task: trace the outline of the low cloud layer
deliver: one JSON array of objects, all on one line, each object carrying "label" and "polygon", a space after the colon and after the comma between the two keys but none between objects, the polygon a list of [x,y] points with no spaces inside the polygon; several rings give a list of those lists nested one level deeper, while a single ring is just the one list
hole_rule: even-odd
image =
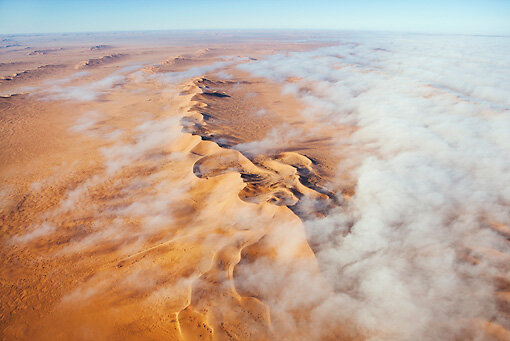
[{"label": "low cloud layer", "polygon": [[[510,252],[508,241],[491,228],[492,222],[509,225],[510,183],[510,71],[507,38],[403,35],[349,36],[337,46],[306,52],[271,56],[264,60],[241,64],[238,68],[284,84],[284,92],[293,94],[306,104],[303,115],[325,125],[352,125],[356,131],[351,137],[338,139],[336,144],[344,150],[349,164],[338,166],[338,186],[342,187],[340,177],[346,173],[357,182],[355,194],[349,202],[325,219],[312,219],[306,222],[308,237],[313,245],[318,245],[316,254],[325,275],[334,286],[335,295],[320,310],[321,314],[340,321],[349,316],[361,330],[380,331],[382,339],[449,339],[460,334],[465,325],[458,322],[476,318],[490,319],[504,325],[509,322],[497,311],[494,296],[494,277],[506,274],[488,254],[488,250]],[[476,258],[478,263],[469,262],[469,257]],[[267,268],[251,269],[264,273]]]},{"label": "low cloud layer", "polygon": [[[348,178],[357,184],[353,196],[344,200],[325,217],[305,216],[307,204],[302,205],[306,236],[317,257],[309,250],[298,218],[288,209],[265,203],[257,205],[238,199],[244,185],[236,167],[231,173],[198,179],[192,167],[205,151],[188,152],[200,139],[181,132],[180,117],[145,117],[121,128],[108,116],[98,111],[85,113],[72,128],[74,132],[99,138],[101,163],[95,173],[70,187],[53,209],[44,213],[46,222],[29,226],[27,234],[13,237],[10,242],[21,247],[56,236],[62,227],[51,220],[61,218],[73,228],[67,228],[64,242],[49,256],[96,257],[103,252],[117,252],[113,267],[102,268],[65,294],[61,304],[80,307],[87,301],[103,299],[114,293],[126,298],[138,297],[166,316],[193,304],[196,309],[220,314],[230,306],[222,300],[238,296],[256,298],[269,308],[272,333],[290,339],[346,338],[353,335],[375,340],[429,340],[482,337],[479,329],[472,334],[470,328],[479,319],[510,326],[506,316],[499,311],[495,297],[495,278],[509,275],[504,255],[510,252],[508,241],[494,226],[510,226],[510,141],[507,136],[510,129],[510,64],[504,38],[395,35],[351,35],[335,46],[304,52],[276,55],[238,65],[242,70],[282,83],[284,93],[296,95],[306,106],[301,113],[315,123],[314,132],[349,126],[353,134],[337,134],[334,153],[344,154],[330,189],[340,194]],[[49,90],[50,100],[92,101],[127,81],[159,80],[162,96],[178,92],[170,87],[189,78],[219,71],[232,63],[228,60],[183,71],[147,76],[125,70],[98,81],[79,86],[57,85]],[[307,132],[290,125],[282,125],[269,132],[264,139],[233,147],[245,154],[270,154],[302,142]],[[136,262],[160,247],[162,254]],[[10,200],[8,191],[0,195],[1,204]],[[260,109],[255,115],[272,114]],[[37,182],[33,190],[45,187]],[[228,152],[221,156],[228,161]]]},{"label": "low cloud layer", "polygon": [[125,77],[122,75],[115,74],[117,75],[111,75],[98,81],[81,86],[61,86],[57,85],[51,88],[46,92],[50,93],[45,98],[49,100],[60,100],[81,101],[85,102],[95,100],[102,94],[110,90],[116,86],[124,84]]},{"label": "low cloud layer", "polygon": [[61,100],[83,102],[93,101],[96,100],[113,89],[126,83],[128,76],[136,76],[136,70],[142,66],[136,64],[124,67],[112,74],[108,76],[98,80],[80,85],[67,85],[67,83],[73,80],[79,79],[90,74],[90,73],[86,71],[78,72],[67,78],[55,81],[53,81],[54,86],[43,90],[44,94],[43,99],[50,100]]}]

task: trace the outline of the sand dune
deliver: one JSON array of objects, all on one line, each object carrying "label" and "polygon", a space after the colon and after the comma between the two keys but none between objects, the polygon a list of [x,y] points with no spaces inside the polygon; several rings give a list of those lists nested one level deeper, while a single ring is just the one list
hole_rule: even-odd
[{"label": "sand dune", "polygon": [[158,64],[147,66],[146,70],[152,73],[162,73],[171,72],[175,71],[182,70],[189,67],[199,65],[204,61],[194,55],[177,55],[179,56],[167,58]]},{"label": "sand dune", "polygon": [[[286,152],[266,157],[253,157],[253,162],[248,159],[237,150],[230,150],[226,152],[219,152],[202,158],[195,163],[193,170],[196,176],[207,178],[231,172],[239,172],[247,186],[238,195],[244,201],[257,203],[268,202],[278,205],[295,206],[301,198],[308,200],[321,202],[320,206],[325,207],[332,205],[335,200],[334,196],[329,197],[325,194],[326,190],[317,186],[306,187],[310,184],[309,178],[313,176],[318,177],[311,160],[305,156],[295,152]],[[201,114],[203,108],[208,108],[210,104],[200,101],[206,98],[202,96],[222,98],[231,97],[227,93],[211,90],[211,86],[219,83],[204,78],[200,78],[187,85],[189,93],[192,86],[196,87],[192,99],[191,116],[184,117],[184,123],[192,133],[197,134],[206,139],[219,140],[215,134],[203,134],[209,129],[207,125],[210,118]],[[294,209],[299,213],[299,204]],[[189,126],[192,121],[194,126]]]},{"label": "sand dune", "polygon": [[[9,306],[2,307],[4,311],[25,311],[33,301],[46,301],[46,308],[56,304],[57,309],[50,313],[44,308],[40,321],[27,327],[21,319],[7,327],[5,335],[21,335],[40,339],[53,338],[55,334],[65,338],[84,338],[83,327],[87,328],[94,337],[116,336],[137,338],[143,335],[164,336],[200,335],[202,329],[212,331],[216,338],[222,338],[232,335],[240,338],[251,334],[256,330],[267,338],[271,334],[267,329],[269,314],[267,306],[255,298],[240,296],[236,291],[233,276],[235,265],[239,262],[242,249],[260,240],[264,232],[250,231],[243,227],[237,232],[219,222],[218,226],[209,226],[211,211],[219,209],[227,215],[223,221],[229,222],[228,216],[239,210],[252,211],[262,211],[253,214],[264,218],[271,225],[264,225],[265,230],[282,220],[294,219],[289,211],[275,221],[274,214],[282,215],[269,207],[253,208],[239,199],[239,194],[245,186],[239,172],[212,171],[216,174],[211,180],[193,175],[193,169],[206,164],[204,158],[211,158],[210,166],[217,169],[222,167],[222,163],[217,161],[213,156],[235,154],[257,173],[261,171],[237,151],[222,150],[217,144],[186,134],[172,140],[171,146],[146,144],[142,139],[131,147],[144,152],[135,161],[140,165],[129,171],[132,166],[122,168],[119,180],[126,183],[119,188],[102,175],[99,161],[103,158],[95,150],[105,142],[94,142],[96,133],[112,124],[124,126],[131,120],[136,124],[136,117],[121,120],[117,124],[115,116],[98,120],[84,115],[92,123],[78,125],[80,149],[89,150],[92,163],[84,168],[75,164],[73,168],[82,170],[70,177],[56,178],[57,183],[42,191],[34,187],[34,196],[20,201],[8,211],[9,221],[16,225],[23,221],[23,212],[36,210],[47,211],[50,215],[45,215],[57,228],[42,229],[36,225],[30,228],[34,233],[13,238],[14,253],[4,259],[9,263],[15,261],[19,255],[29,251],[49,253],[49,258],[44,256],[41,263],[27,264],[29,269],[36,265],[42,275],[59,263],[64,264],[87,253],[97,260],[77,266],[72,277],[67,270],[52,276],[51,281],[33,282],[31,290],[40,290],[64,281],[69,284],[62,284],[57,295],[43,295],[22,294],[22,301],[8,298]],[[190,212],[202,212],[188,229],[179,228],[172,223],[162,231],[160,227],[147,235],[135,226],[126,237],[115,238],[108,230],[101,232],[90,226],[83,235],[80,230],[98,218],[87,217],[87,211],[96,206],[97,200],[115,210],[136,205],[135,196],[127,200],[132,204],[120,204],[123,200],[120,191],[138,174],[146,174],[169,151],[186,155],[185,159],[169,166],[158,176],[164,179],[167,172],[173,177],[188,173],[199,182],[187,191],[192,197],[181,202],[183,207],[172,213],[174,219],[182,214],[181,224],[193,217]],[[138,333],[127,326],[133,323],[140,303],[145,301],[163,305],[173,319],[168,321],[168,326],[153,330],[153,335],[144,328]],[[69,153],[75,153],[62,145],[49,146],[39,145],[43,150],[53,150],[53,156],[45,161],[72,160]],[[145,281],[154,274],[156,283],[135,284],[140,280],[133,279],[135,287],[126,291],[122,283],[139,270]],[[124,164],[123,154],[116,154],[117,147],[113,145],[104,150],[106,161]],[[29,160],[7,161],[14,156],[11,149],[3,149],[8,153],[1,158],[13,167],[21,167]],[[67,210],[67,203],[73,197],[72,193],[81,193],[82,199],[72,205],[82,207],[72,213]],[[183,290],[192,292],[180,298],[174,293],[169,297],[165,290],[171,290],[174,285],[183,285]],[[136,324],[154,323],[152,319],[159,315],[150,312],[149,306],[144,318]],[[183,95],[179,102],[184,105],[181,110],[185,110],[195,104],[188,102],[193,95]],[[183,248],[196,249],[197,255],[189,254],[189,261],[182,260]],[[163,261],[150,266],[143,262],[148,257]],[[101,225],[107,227],[111,219],[106,210]],[[218,281],[231,281],[231,289],[218,286]],[[216,206],[217,199],[210,197],[215,192],[222,197],[220,206]],[[32,117],[18,116],[30,124],[36,124]],[[233,307],[229,316],[224,316],[225,306]],[[12,113],[13,98],[5,100]],[[176,283],[180,278],[190,282],[186,285]],[[47,269],[45,259],[55,259]],[[6,297],[15,297],[19,292],[11,291]],[[52,141],[49,137],[39,136],[40,141]],[[50,115],[56,119],[60,116],[57,110]],[[217,307],[217,312],[210,311],[210,303]],[[196,321],[201,321],[202,328],[196,329]],[[121,333],[115,332],[122,326],[127,330]],[[62,138],[71,143],[67,132]],[[207,294],[207,301],[196,299]],[[118,297],[113,311],[113,296]],[[19,136],[21,131],[16,131],[11,137]],[[14,141],[4,139],[11,147]],[[302,238],[303,248],[307,248],[306,241]],[[19,99],[17,103],[26,103],[26,99]],[[167,226],[163,221],[155,226]],[[101,309],[104,313],[97,315],[97,309]],[[85,192],[81,192],[81,188],[91,188]],[[220,297],[222,304],[214,304]],[[144,198],[143,189],[138,198]],[[69,285],[78,287],[69,291]],[[137,129],[135,125],[133,132],[136,137]],[[31,207],[36,200],[39,206]],[[171,260],[182,259],[178,264]],[[116,269],[113,277],[110,269]],[[158,128],[150,126],[149,131]],[[28,209],[20,209],[24,204]],[[53,103],[46,102],[51,108]],[[25,141],[37,141],[32,138]],[[69,225],[69,219],[75,222]],[[250,323],[238,323],[245,320]],[[34,129],[36,136],[40,133]],[[6,270],[11,267],[1,267]]]},{"label": "sand dune", "polygon": [[120,54],[114,54],[108,55],[98,58],[91,58],[81,62],[75,67],[78,69],[83,69],[101,66],[101,65],[106,64],[113,63],[118,61],[127,56],[124,54],[118,53]]},{"label": "sand dune", "polygon": [[0,78],[0,82],[4,84],[9,83],[29,81],[35,78],[39,78],[40,77],[49,75],[56,72],[65,67],[64,65],[43,65],[33,69],[26,70],[14,74],[9,76],[4,76]]},{"label": "sand dune", "polygon": [[89,51],[101,51],[114,48],[110,45],[100,44],[101,45],[97,45],[90,47]]},{"label": "sand dune", "polygon": [[[385,83],[391,73],[375,71],[340,59],[357,54],[361,44],[341,44],[351,53],[316,49],[320,43],[298,43],[284,39],[246,44],[250,38],[205,43],[200,40],[158,48],[153,42],[129,48],[103,39],[65,48],[58,56],[58,79],[50,64],[1,81],[34,86],[21,93],[13,86],[0,100],[0,210],[1,223],[0,274],[0,337],[7,340],[162,340],[369,340],[448,339],[507,340],[509,331],[510,287],[507,244],[510,233],[504,214],[486,208],[475,216],[468,215],[479,208],[447,196],[457,190],[436,177],[427,177],[440,162],[418,162],[429,167],[424,170],[402,156],[395,160],[384,153],[395,152],[395,139],[408,136],[399,129],[405,120],[400,117],[377,121],[382,111],[401,113],[390,105],[398,101],[384,92],[396,90]],[[413,133],[404,147],[426,147],[428,142],[447,156],[457,144],[442,144],[431,139],[447,130],[448,136],[469,135],[463,120],[455,123],[462,131],[455,135],[444,121],[404,126]],[[470,102],[455,103],[449,111],[431,110],[435,99],[442,105],[457,97],[414,84],[420,98],[414,101],[430,110],[426,118],[466,109]],[[446,169],[460,184],[468,176]],[[94,58],[95,52],[110,49],[109,56]],[[87,72],[77,72],[73,67],[81,60]],[[400,94],[414,91],[404,82]],[[399,180],[385,176],[385,165]],[[486,108],[483,117],[500,117]],[[13,52],[17,59],[28,58],[25,53]],[[504,141],[495,133],[490,143]],[[361,84],[362,77],[379,77]],[[439,126],[433,135],[426,129]]]},{"label": "sand dune", "polygon": [[64,49],[62,48],[57,48],[53,49],[49,49],[35,50],[28,53],[27,55],[31,56],[36,55],[45,55],[50,54],[61,51]]}]

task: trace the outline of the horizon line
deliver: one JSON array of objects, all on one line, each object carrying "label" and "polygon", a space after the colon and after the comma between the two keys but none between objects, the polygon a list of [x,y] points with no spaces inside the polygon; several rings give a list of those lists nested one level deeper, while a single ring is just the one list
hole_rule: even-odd
[{"label": "horizon line", "polygon": [[120,33],[139,33],[162,32],[228,32],[239,31],[262,32],[270,32],[274,31],[285,32],[332,32],[358,32],[367,33],[371,32],[376,33],[396,33],[409,34],[432,35],[466,36],[495,37],[510,37],[510,33],[493,34],[471,33],[456,33],[413,31],[393,30],[354,29],[311,28],[193,28],[173,28],[171,29],[122,30],[88,31],[65,31],[43,32],[11,33],[0,33],[0,36],[21,36],[52,35],[81,34],[97,34]]}]

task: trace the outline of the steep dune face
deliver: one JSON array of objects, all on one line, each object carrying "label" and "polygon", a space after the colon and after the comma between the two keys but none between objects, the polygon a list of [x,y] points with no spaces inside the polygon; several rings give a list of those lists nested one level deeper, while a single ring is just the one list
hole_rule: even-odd
[{"label": "steep dune face", "polygon": [[[508,227],[506,194],[492,177],[505,178],[505,163],[498,158],[505,151],[506,98],[441,79],[443,86],[469,92],[470,100],[430,84],[434,67],[422,75],[408,45],[387,45],[361,40],[326,49],[263,56],[259,53],[285,47],[293,51],[306,49],[305,45],[283,44],[191,46],[155,51],[142,48],[118,51],[113,43],[109,50],[127,55],[111,64],[99,62],[87,72],[70,71],[78,60],[90,60],[80,52],[64,62],[65,78],[44,83],[49,73],[34,73],[30,93],[0,97],[1,170],[0,335],[7,340],[102,339],[243,340],[310,340],[509,339]],[[389,53],[406,66],[395,68]],[[155,64],[139,63],[150,55]],[[472,132],[480,125],[491,129]]]}]

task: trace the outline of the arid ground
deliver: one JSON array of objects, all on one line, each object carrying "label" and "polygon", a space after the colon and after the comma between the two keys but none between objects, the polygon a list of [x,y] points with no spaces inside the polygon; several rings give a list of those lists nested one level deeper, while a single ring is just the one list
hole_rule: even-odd
[{"label": "arid ground", "polygon": [[[153,32],[149,33],[1,36],[0,56],[0,339],[14,340],[510,340],[510,181],[510,110],[507,62],[470,49],[474,44],[451,37],[397,37],[326,33]],[[477,38],[487,52],[499,42]]]}]

